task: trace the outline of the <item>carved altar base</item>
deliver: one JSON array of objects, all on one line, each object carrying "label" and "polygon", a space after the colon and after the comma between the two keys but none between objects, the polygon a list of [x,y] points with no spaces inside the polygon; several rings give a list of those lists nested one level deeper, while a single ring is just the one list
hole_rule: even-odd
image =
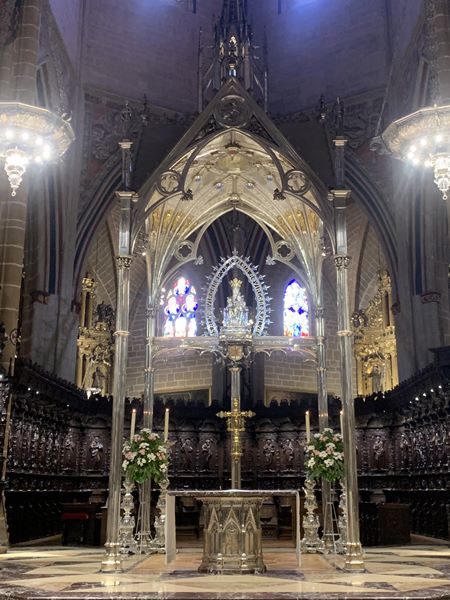
[{"label": "carved altar base", "polygon": [[165,563],[169,566],[176,558],[175,497],[194,497],[203,503],[205,514],[203,556],[199,571],[210,573],[243,574],[262,573],[266,571],[262,551],[262,535],[260,523],[260,511],[264,498],[276,496],[295,496],[295,511],[293,515],[296,534],[296,549],[297,565],[301,567],[300,516],[300,498],[297,490],[250,490],[233,489],[208,491],[194,490],[167,490],[167,512],[165,524],[165,538],[166,546]]},{"label": "carved altar base", "polygon": [[229,490],[225,491],[210,491],[196,497],[204,504],[204,515],[205,523],[202,561],[198,571],[204,573],[263,573],[267,570],[263,562],[262,545],[262,532],[260,524],[260,510],[264,498],[256,491]]}]

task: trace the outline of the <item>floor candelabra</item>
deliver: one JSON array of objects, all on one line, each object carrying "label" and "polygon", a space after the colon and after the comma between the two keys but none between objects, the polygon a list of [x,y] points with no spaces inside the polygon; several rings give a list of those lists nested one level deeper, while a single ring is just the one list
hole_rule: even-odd
[{"label": "floor candelabra", "polygon": [[338,510],[338,523],[339,537],[337,541],[337,552],[341,554],[346,554],[347,538],[347,497],[345,484],[345,480],[341,480],[341,492]]},{"label": "floor candelabra", "polygon": [[135,507],[132,492],[134,488],[134,482],[125,477],[124,484],[125,494],[124,492],[121,508],[121,513],[122,513],[119,530],[120,553],[124,554],[136,553],[136,541],[134,537],[135,520],[134,511]]},{"label": "floor candelabra", "polygon": [[135,536],[136,544],[136,552],[139,554],[150,554],[154,552],[153,545],[153,539],[151,533],[151,529],[150,525],[151,521],[151,479],[139,484],[139,505]]},{"label": "floor candelabra", "polygon": [[301,546],[303,550],[309,553],[316,553],[320,551],[323,545],[318,533],[319,527],[319,518],[317,514],[318,507],[315,495],[315,480],[307,477],[305,481],[304,491],[305,495],[305,502],[306,514],[303,519],[304,538],[301,541]]},{"label": "floor candelabra", "polygon": [[167,491],[169,484],[169,479],[167,478],[160,481],[159,485],[161,490],[160,493],[156,508],[156,515],[154,521],[154,525],[155,535],[152,542],[152,548],[160,553],[165,553],[165,533],[166,511],[166,505]]}]

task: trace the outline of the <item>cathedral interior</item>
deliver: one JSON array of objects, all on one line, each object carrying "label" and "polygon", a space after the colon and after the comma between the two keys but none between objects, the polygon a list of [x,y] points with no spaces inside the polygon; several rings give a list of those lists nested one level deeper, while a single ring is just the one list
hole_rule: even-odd
[{"label": "cathedral interior", "polygon": [[[248,598],[430,598],[450,595],[450,328],[449,279],[450,97],[450,3],[446,0],[5,0],[0,3],[0,532],[0,594],[20,598],[119,597]],[[261,494],[256,521],[266,564],[247,575],[242,565],[227,576],[224,563],[197,574],[202,552],[212,555],[207,494],[231,489]],[[127,488],[122,469],[122,443],[144,427],[161,435],[170,455],[167,485]],[[312,438],[328,427],[343,435],[344,474],[335,486],[309,477],[305,451]],[[169,565],[171,530],[180,553]],[[236,555],[231,525],[223,543]],[[151,541],[143,548],[143,530]]]}]

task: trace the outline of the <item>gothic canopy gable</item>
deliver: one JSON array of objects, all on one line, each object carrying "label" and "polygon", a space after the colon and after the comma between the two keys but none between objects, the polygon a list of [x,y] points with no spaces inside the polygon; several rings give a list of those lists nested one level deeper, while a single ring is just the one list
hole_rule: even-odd
[{"label": "gothic canopy gable", "polygon": [[185,134],[138,191],[138,202],[136,206],[134,218],[134,237],[138,234],[149,211],[149,198],[156,188],[166,196],[175,193],[183,194],[185,200],[190,200],[191,190],[184,187],[183,174],[175,171],[173,167],[182,156],[197,155],[200,149],[207,145],[209,141],[227,131],[233,130],[244,133],[261,145],[277,162],[282,156],[285,162],[285,171],[282,175],[279,188],[276,192],[282,200],[285,193],[301,194],[308,188],[314,188],[318,215],[327,227],[331,220],[331,209],[327,200],[327,191],[326,187],[300,156],[259,105],[236,79],[229,78],[206,108],[197,118]]},{"label": "gothic canopy gable", "polygon": [[[202,235],[213,222],[232,210],[242,212],[255,221],[266,232],[272,248],[271,261],[287,262],[294,268],[293,257],[298,263],[298,270],[306,275],[306,281],[317,298],[319,293],[323,258],[321,250],[325,233],[333,240],[331,207],[327,199],[327,191],[322,183],[279,131],[260,107],[235,79],[229,79],[216,96],[138,192],[134,212],[132,237],[134,249],[145,239],[148,261],[150,294],[157,294],[168,274],[185,262],[201,260],[197,252]],[[288,249],[287,255],[279,247],[280,243]]]}]

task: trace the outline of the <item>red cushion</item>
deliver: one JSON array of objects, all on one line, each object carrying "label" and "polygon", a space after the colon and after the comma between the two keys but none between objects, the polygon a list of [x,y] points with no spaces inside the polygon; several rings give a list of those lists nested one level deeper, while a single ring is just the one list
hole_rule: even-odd
[{"label": "red cushion", "polygon": [[88,520],[90,516],[86,513],[63,513],[61,518],[63,519],[61,520]]}]

